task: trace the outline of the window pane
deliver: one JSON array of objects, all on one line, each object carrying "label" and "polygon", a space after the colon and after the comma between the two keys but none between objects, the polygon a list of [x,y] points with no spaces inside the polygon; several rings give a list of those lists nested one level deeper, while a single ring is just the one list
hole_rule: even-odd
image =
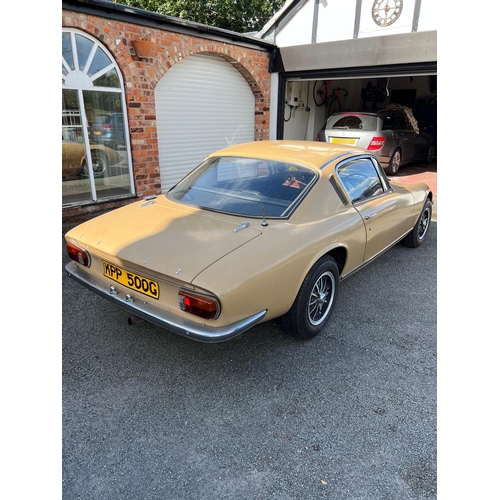
[{"label": "window pane", "polygon": [[91,76],[112,64],[112,62],[109,58],[104,52],[101,48],[98,48],[95,54],[91,64],[88,71],[88,75]]},{"label": "window pane", "polygon": [[118,76],[116,69],[112,69],[105,74],[98,78],[93,81],[94,85],[100,87],[119,88],[120,84]]},{"label": "window pane", "polygon": [[74,64],[73,56],[72,52],[71,39],[70,33],[66,33],[68,32],[62,34],[62,56],[72,71],[73,70],[75,69]]},{"label": "window pane", "polygon": [[169,192],[168,197],[192,205],[217,211],[233,213],[240,215],[259,217],[284,217],[288,215],[295,205],[305,194],[317,178],[317,173],[306,167],[281,162],[249,158],[224,157],[220,158],[210,158],[173,188]]},{"label": "window pane", "polygon": [[78,59],[79,67],[80,70],[83,70],[88,59],[91,50],[94,44],[91,40],[80,35],[76,35],[76,43]]},{"label": "window pane", "polygon": [[130,181],[125,136],[127,132],[123,116],[120,94],[108,92],[84,91],[85,112],[89,125],[89,137],[93,159],[94,175],[98,199],[125,194],[130,194]]},{"label": "window pane", "polygon": [[358,114],[350,112],[345,114],[342,113],[330,116],[327,121],[326,125],[326,129],[338,128],[347,129],[361,129],[365,131],[377,131],[377,123],[378,119],[377,116],[364,114]]},{"label": "window pane", "polygon": [[367,159],[363,160],[358,160],[341,165],[337,171],[340,179],[352,202],[355,203],[383,193],[383,189],[381,181],[372,162]]},{"label": "window pane", "polygon": [[82,171],[86,162],[85,147],[83,139],[81,116],[78,104],[77,90],[71,90],[63,89],[62,98],[62,199],[63,203],[71,203],[91,200],[91,193],[89,181],[82,178]]}]

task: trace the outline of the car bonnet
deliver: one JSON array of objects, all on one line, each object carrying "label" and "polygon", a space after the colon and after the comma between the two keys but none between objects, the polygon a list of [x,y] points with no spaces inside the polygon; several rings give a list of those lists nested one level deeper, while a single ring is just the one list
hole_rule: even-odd
[{"label": "car bonnet", "polygon": [[75,241],[98,257],[111,259],[118,264],[149,270],[155,273],[176,278],[189,283],[202,271],[223,257],[261,234],[258,220],[219,214],[181,205],[160,196],[155,200],[138,202],[113,211],[84,223],[67,233],[66,238]]}]

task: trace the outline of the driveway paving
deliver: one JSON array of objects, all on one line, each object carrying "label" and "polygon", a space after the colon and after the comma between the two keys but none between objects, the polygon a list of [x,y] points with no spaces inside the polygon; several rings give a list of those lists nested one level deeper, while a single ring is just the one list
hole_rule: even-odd
[{"label": "driveway paving", "polygon": [[[63,312],[62,322],[63,408],[62,495],[64,500],[180,499],[184,500],[313,499],[436,499],[436,269],[437,223],[432,221],[427,241],[417,250],[397,245],[369,266],[342,283],[334,317],[321,335],[306,343],[285,335],[278,320],[265,323],[230,341],[218,344],[203,344],[176,335],[146,322],[128,326],[127,312],[99,298],[62,273]],[[63,266],[68,261],[63,247]]]}]

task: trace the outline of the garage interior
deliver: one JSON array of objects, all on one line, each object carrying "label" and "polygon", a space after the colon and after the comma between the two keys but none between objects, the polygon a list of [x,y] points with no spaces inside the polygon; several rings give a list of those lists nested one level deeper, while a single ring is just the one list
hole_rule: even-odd
[{"label": "garage interior", "polygon": [[[292,78],[286,79],[282,115],[282,138],[290,140],[316,140],[319,131],[331,114],[338,111],[371,111],[383,109],[391,104],[398,104],[410,108],[419,123],[419,128],[431,134],[437,145],[437,74],[418,74],[420,75],[377,76],[346,78],[336,78],[331,75],[325,75],[322,79]],[[328,91],[326,99],[323,98]]]}]

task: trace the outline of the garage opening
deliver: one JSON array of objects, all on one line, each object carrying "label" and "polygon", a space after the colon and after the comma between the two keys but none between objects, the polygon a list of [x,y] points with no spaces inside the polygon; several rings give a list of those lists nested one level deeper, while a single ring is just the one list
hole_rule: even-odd
[{"label": "garage opening", "polygon": [[328,75],[318,78],[299,77],[286,79],[282,112],[282,138],[292,140],[317,140],[319,132],[333,113],[341,111],[376,111],[397,104],[407,107],[411,110],[421,129],[432,135],[437,145],[437,74],[415,74],[396,76],[375,76],[344,78],[336,78]]}]

